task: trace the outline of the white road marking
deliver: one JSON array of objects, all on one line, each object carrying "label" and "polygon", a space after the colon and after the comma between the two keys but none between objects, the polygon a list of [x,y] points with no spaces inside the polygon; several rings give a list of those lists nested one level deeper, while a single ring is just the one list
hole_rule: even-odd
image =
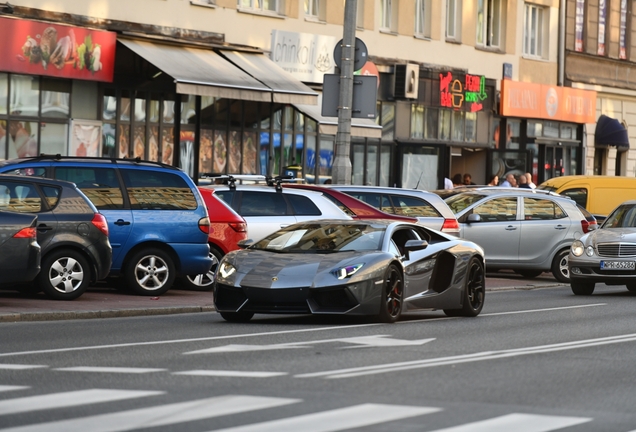
[{"label": "white road marking", "polygon": [[49,366],[43,365],[38,365],[18,364],[0,364],[0,369],[13,370],[22,370],[31,369],[42,368],[46,368]]},{"label": "white road marking", "polygon": [[508,432],[512,431],[519,432],[547,432],[588,422],[592,420],[591,418],[557,416],[537,415],[513,413],[511,414],[487,420],[474,422],[454,427],[447,428],[434,431],[435,432]]},{"label": "white road marking", "polygon": [[513,311],[496,313],[482,314],[478,315],[481,317],[494,316],[505,315],[520,314],[529,313],[546,312],[558,310],[563,310],[583,308],[601,306],[608,305],[605,303],[600,303],[598,304],[578,305],[574,306],[570,306],[551,308],[539,309],[519,311]]},{"label": "white road marking", "polygon": [[71,419],[0,429],[1,432],[119,432],[170,425],[263,409],[272,408],[300,402],[300,399],[293,399],[269,397],[239,396],[223,396],[151,407]]},{"label": "white road marking", "polygon": [[242,371],[220,370],[192,370],[190,371],[173,372],[172,375],[181,375],[202,376],[225,377],[236,377],[259,378],[265,378],[279,376],[283,376],[289,374],[286,372],[277,372],[255,371]]},{"label": "white road marking", "polygon": [[390,335],[372,335],[346,338],[339,338],[311,341],[305,341],[281,344],[261,345],[248,345],[234,344],[187,352],[183,354],[202,354],[215,353],[238,352],[276,350],[300,348],[310,348],[317,344],[334,343],[338,342],[359,345],[356,347],[345,347],[348,348],[373,347],[417,346],[425,344],[436,339],[431,338],[416,340],[406,340],[390,338]]},{"label": "white road marking", "polygon": [[215,430],[215,432],[327,432],[347,430],[392,421],[438,412],[441,408],[407,406],[376,404],[364,404],[355,406],[293,417],[230,428]]},{"label": "white road marking", "polygon": [[481,352],[470,354],[404,362],[393,363],[319,372],[295,375],[296,378],[304,378],[323,377],[331,379],[346,378],[415,369],[458,364],[479,361],[492,360],[527,355],[560,351],[636,341],[636,333],[627,335],[615,336],[545,345],[505,350]]},{"label": "white road marking", "polygon": [[87,390],[73,391],[33,396],[0,401],[0,415],[13,414],[48,409],[77,406],[121,400],[166,394],[162,391],[143,391],[121,390],[99,389],[91,389]]},{"label": "white road marking", "polygon": [[11,391],[26,389],[27,389],[31,388],[28,386],[20,386],[4,385],[0,385],[0,392]]},{"label": "white road marking", "polygon": [[73,367],[57,368],[52,370],[61,371],[84,372],[109,373],[123,373],[138,374],[158,372],[166,371],[166,369],[154,368],[140,368],[118,367],[98,367],[81,366],[77,367]]}]

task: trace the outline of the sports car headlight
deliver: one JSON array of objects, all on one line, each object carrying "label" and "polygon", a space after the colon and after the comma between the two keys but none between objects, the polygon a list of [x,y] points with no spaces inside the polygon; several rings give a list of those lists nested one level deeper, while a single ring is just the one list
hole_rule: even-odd
[{"label": "sports car headlight", "polygon": [[582,242],[578,240],[577,240],[572,243],[571,247],[571,251],[573,255],[577,257],[581,256],[584,252],[584,246]]},{"label": "sports car headlight", "polygon": [[227,278],[236,272],[236,268],[231,264],[227,262],[222,262],[222,263],[219,268],[219,273],[222,278]]},{"label": "sports car headlight", "polygon": [[333,271],[332,272],[337,278],[337,279],[341,280],[350,277],[354,274],[361,268],[363,267],[363,264],[355,264],[357,265],[353,265],[340,268]]},{"label": "sports car headlight", "polygon": [[594,250],[593,246],[589,246],[585,249],[585,253],[590,257],[594,255]]}]

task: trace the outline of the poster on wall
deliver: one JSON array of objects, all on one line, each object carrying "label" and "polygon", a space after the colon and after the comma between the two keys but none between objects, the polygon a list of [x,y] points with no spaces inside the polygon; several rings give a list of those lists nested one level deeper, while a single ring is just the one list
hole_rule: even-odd
[{"label": "poster on wall", "polygon": [[180,150],[180,168],[184,171],[192,178],[194,174],[194,147],[195,131],[181,131],[179,144]]},{"label": "poster on wall", "polygon": [[241,153],[240,136],[240,132],[236,131],[230,131],[229,148],[228,173],[241,173]]},{"label": "poster on wall", "polygon": [[102,123],[99,121],[76,119],[72,118],[68,152],[68,156],[78,156],[99,157],[102,144]]},{"label": "poster on wall", "polygon": [[18,73],[107,82],[112,82],[113,78],[116,38],[116,33],[86,28],[19,19],[0,17],[0,70]]},{"label": "poster on wall", "polygon": [[214,160],[214,173],[225,173],[226,162],[227,160],[227,151],[226,140],[224,131],[215,131],[214,140],[213,154]]},{"label": "poster on wall", "polygon": [[208,129],[202,129],[201,132],[200,144],[199,161],[199,175],[207,174],[209,175],[213,173],[213,152],[212,148],[213,136],[213,131]]},{"label": "poster on wall", "polygon": [[243,173],[250,174],[256,174],[256,163],[257,157],[256,140],[256,136],[254,132],[245,132],[243,139]]}]

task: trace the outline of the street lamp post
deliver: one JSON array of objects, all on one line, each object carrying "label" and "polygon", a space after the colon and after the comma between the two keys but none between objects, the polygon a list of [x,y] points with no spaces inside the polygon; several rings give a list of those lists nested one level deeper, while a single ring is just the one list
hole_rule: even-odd
[{"label": "street lamp post", "polygon": [[345,0],[345,6],[344,27],[342,45],[342,54],[340,76],[339,102],[338,107],[338,126],[335,147],[335,159],[332,168],[332,182],[336,184],[351,184],[351,180],[352,168],[350,158],[350,148],[351,126],[353,95],[353,81],[355,49],[355,34],[357,10],[357,0]]}]

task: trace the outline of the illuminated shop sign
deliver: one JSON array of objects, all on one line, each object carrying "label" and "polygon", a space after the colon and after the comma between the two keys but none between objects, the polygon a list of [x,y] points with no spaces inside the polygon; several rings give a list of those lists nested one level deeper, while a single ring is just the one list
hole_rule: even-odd
[{"label": "illuminated shop sign", "polygon": [[484,102],[488,97],[486,90],[486,80],[485,76],[481,76],[466,74],[453,74],[453,72],[439,73],[440,93],[440,105],[457,110],[475,112],[484,110]]}]

